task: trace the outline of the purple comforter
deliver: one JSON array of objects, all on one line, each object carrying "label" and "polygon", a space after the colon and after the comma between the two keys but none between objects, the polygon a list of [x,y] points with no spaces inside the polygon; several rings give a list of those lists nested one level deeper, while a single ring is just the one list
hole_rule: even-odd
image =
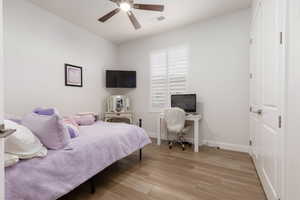
[{"label": "purple comforter", "polygon": [[91,126],[80,127],[80,136],[71,140],[69,147],[63,150],[49,151],[47,157],[40,159],[39,158],[23,161],[12,167],[5,169],[6,177],[5,181],[6,191],[6,200],[54,200],[66,194],[96,174],[116,161],[121,159],[152,142],[143,129],[132,125],[98,122]]}]

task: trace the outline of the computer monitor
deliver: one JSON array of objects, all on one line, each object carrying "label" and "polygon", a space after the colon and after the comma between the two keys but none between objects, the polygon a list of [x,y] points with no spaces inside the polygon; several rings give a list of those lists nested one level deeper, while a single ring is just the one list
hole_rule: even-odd
[{"label": "computer monitor", "polygon": [[171,107],[178,107],[182,109],[186,112],[191,113],[195,113],[196,111],[196,94],[178,94],[174,95],[171,95]]}]

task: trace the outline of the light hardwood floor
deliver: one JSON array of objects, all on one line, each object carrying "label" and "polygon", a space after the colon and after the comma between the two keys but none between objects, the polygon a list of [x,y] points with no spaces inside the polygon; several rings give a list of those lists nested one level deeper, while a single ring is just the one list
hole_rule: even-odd
[{"label": "light hardwood floor", "polygon": [[191,148],[184,152],[179,147],[175,147],[171,150],[168,149],[167,145],[157,146],[153,144],[146,147],[143,152],[143,161],[139,162],[137,153],[133,154],[126,158],[114,164],[96,176],[96,193],[91,195],[88,182],[82,185],[69,194],[59,200],[170,200],[267,200],[264,194],[251,159],[247,154],[222,150],[206,147],[201,147],[199,153],[194,153]]}]

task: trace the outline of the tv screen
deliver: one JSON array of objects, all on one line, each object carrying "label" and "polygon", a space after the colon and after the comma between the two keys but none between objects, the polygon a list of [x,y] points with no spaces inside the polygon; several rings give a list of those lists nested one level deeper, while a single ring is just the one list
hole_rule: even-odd
[{"label": "tv screen", "polygon": [[196,94],[180,94],[176,95],[171,95],[171,107],[178,107],[182,109],[186,112],[191,113],[195,113],[196,111]]},{"label": "tv screen", "polygon": [[123,71],[107,70],[106,73],[106,87],[109,88],[136,88],[136,71]]}]

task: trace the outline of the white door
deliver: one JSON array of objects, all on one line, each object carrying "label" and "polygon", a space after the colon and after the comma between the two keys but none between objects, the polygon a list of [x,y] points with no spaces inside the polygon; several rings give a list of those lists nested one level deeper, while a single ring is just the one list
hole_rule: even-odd
[{"label": "white door", "polygon": [[251,97],[250,101],[251,105],[250,122],[251,139],[253,142],[252,153],[256,167],[269,200],[278,200],[281,195],[281,146],[281,139],[282,134],[281,127],[281,121],[283,100],[282,95],[284,71],[281,63],[282,57],[282,39],[280,19],[281,13],[278,13],[282,7],[279,4],[280,0],[262,0],[258,5],[254,15],[252,29],[253,44],[251,48],[251,68],[252,78],[250,82],[251,86]]},{"label": "white door", "polygon": [[[0,0],[0,124],[3,124],[3,98],[3,77],[4,79],[3,70],[3,27],[3,20],[3,2],[4,1]],[[0,200],[4,200],[4,144],[3,139],[0,138]]]}]

